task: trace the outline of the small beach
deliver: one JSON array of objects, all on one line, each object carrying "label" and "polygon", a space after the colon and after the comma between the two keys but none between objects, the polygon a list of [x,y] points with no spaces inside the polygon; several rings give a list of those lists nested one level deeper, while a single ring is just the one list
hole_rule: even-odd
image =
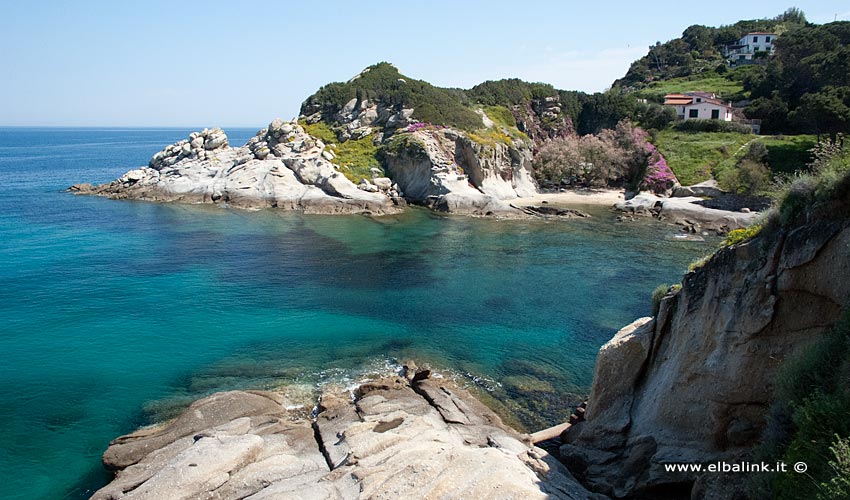
[{"label": "small beach", "polygon": [[513,200],[513,204],[518,205],[539,205],[544,203],[562,205],[568,206],[573,205],[596,205],[611,206],[616,202],[624,200],[624,194],[622,190],[608,189],[589,190],[572,190],[560,192],[541,193],[528,197],[523,197]]}]

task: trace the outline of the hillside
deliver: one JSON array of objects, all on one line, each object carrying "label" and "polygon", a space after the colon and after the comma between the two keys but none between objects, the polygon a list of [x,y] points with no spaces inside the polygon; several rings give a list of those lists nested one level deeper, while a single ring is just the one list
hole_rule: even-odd
[{"label": "hillside", "polygon": [[[654,82],[693,77],[697,75],[711,75],[726,66],[723,54],[723,47],[733,43],[749,32],[760,31],[783,33],[807,24],[804,14],[797,9],[792,8],[780,15],[769,19],[743,20],[730,25],[715,28],[701,25],[693,25],[684,30],[681,37],[663,43],[659,42],[649,48],[647,55],[637,60],[632,64],[624,77],[614,82],[614,87],[638,90],[645,88]],[[706,88],[701,90],[717,92],[726,96],[720,89]],[[717,81],[723,86],[723,81],[735,81],[730,78],[722,78]]]}]

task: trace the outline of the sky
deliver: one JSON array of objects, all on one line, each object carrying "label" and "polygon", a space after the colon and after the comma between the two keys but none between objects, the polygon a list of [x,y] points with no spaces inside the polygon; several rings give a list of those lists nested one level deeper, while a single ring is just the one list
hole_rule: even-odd
[{"label": "sky", "polygon": [[652,1],[441,1],[338,1],[291,2],[149,1],[140,2],[48,1],[15,2],[3,0],[0,11],[0,126],[60,126],[263,127],[275,117],[296,118],[302,101],[326,82],[347,80],[368,65],[383,61],[393,62],[406,75],[443,86],[468,88],[482,81],[514,77],[587,92],[603,91],[626,72],[631,62],[645,54],[650,44],[675,38],[690,24],[717,26],[743,19],[774,17],[792,5],[802,9],[813,23],[850,19],[850,4],[845,0],[815,0],[779,6],[774,0],[716,1],[698,4]]}]

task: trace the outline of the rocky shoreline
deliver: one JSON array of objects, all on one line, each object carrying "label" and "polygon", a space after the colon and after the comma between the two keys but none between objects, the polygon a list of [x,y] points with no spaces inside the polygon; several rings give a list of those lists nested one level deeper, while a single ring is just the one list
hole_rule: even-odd
[{"label": "rocky shoreline", "polygon": [[[652,215],[697,231],[704,229],[722,232],[747,226],[756,220],[759,212],[722,210],[705,206],[705,200],[694,193],[717,198],[724,194],[715,188],[699,191],[698,186],[683,188],[683,192],[667,198],[644,192],[624,201],[623,193],[613,190],[540,193],[530,174],[531,152],[498,144],[482,147],[453,129],[412,132],[408,140],[414,146],[386,156],[390,179],[379,171],[356,184],[343,175],[331,161],[332,153],[321,140],[309,135],[297,121],[289,122],[277,119],[240,147],[231,147],[222,129],[205,129],[156,153],[147,166],[128,171],[118,179],[104,184],[75,184],[67,190],[75,194],[160,202],[207,203],[246,209],[274,208],[300,211],[311,214],[347,214],[380,215],[398,213],[411,202],[441,212],[463,215],[518,219],[529,218],[565,218],[586,217],[584,213],[566,205],[608,205],[619,211],[631,214]],[[457,157],[465,158],[465,170],[457,164]]]},{"label": "rocky shoreline", "polygon": [[403,375],[361,384],[353,393],[325,391],[311,419],[286,410],[281,395],[271,391],[236,391],[217,393],[195,402],[175,420],[115,439],[103,455],[103,465],[116,473],[113,481],[93,495],[93,500],[207,498],[211,499],[320,498],[531,498],[578,499],[605,498],[587,491],[554,456],[533,445],[531,438],[504,425],[498,416],[468,393],[443,379],[430,378],[430,371],[408,372]]}]

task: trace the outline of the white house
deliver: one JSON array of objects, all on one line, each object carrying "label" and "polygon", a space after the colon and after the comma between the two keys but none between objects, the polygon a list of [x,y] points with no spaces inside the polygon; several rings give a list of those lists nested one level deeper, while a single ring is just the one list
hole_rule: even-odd
[{"label": "white house", "polygon": [[734,63],[752,61],[757,53],[764,53],[771,54],[775,51],[774,42],[778,36],[776,33],[762,32],[752,32],[745,35],[734,44],[726,46],[726,58],[730,63]]},{"label": "white house", "polygon": [[679,118],[684,120],[697,119],[711,119],[727,121],[732,121],[732,107],[731,103],[725,103],[721,100],[716,98],[715,93],[697,92],[688,92],[681,94],[669,94],[665,96],[664,104],[674,107]]}]

